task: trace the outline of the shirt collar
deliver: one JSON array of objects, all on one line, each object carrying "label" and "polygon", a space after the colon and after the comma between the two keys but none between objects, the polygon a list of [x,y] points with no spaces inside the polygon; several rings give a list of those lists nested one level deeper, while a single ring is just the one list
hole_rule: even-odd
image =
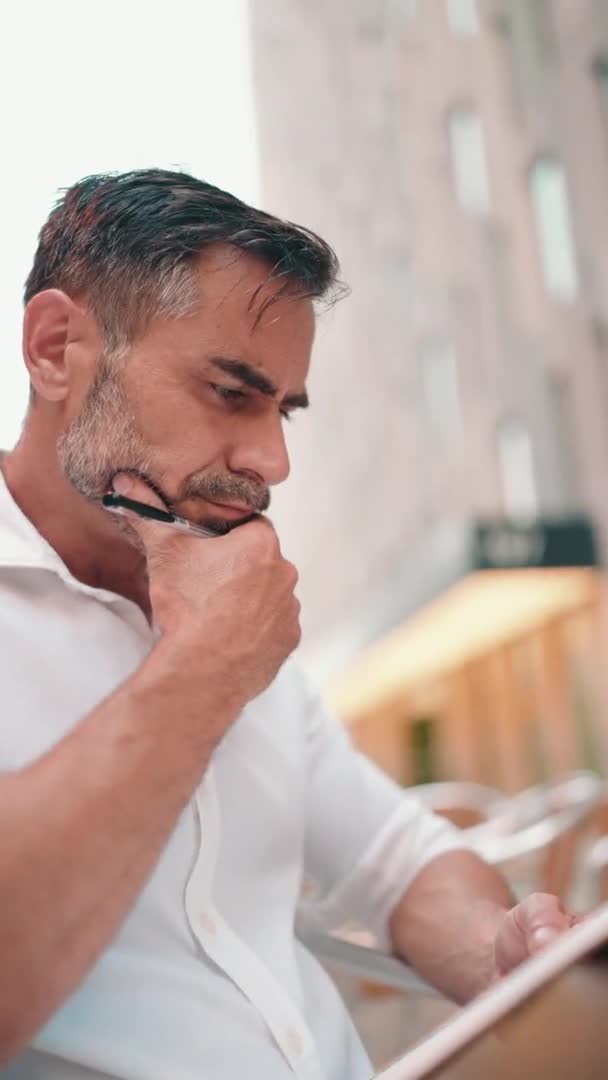
[{"label": "shirt collar", "polygon": [[70,573],[59,555],[38,531],[30,520],[21,510],[10,493],[4,477],[0,469],[0,567],[22,567],[48,569],[54,570],[63,576]]},{"label": "shirt collar", "polygon": [[57,552],[38,531],[28,517],[23,513],[11,494],[0,469],[0,568],[22,568],[47,570],[56,573],[64,583],[103,602],[132,604],[113,592],[88,585],[82,582],[72,574]]}]

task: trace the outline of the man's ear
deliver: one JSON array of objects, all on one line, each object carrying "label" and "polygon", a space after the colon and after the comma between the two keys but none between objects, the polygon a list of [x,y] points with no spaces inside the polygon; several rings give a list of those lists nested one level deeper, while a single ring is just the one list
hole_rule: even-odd
[{"label": "man's ear", "polygon": [[69,373],[66,361],[66,349],[69,339],[70,319],[79,313],[77,307],[68,295],[57,289],[49,289],[36,294],[28,303],[25,310],[23,328],[23,355],[35,395],[50,402],[63,401],[69,390]]}]

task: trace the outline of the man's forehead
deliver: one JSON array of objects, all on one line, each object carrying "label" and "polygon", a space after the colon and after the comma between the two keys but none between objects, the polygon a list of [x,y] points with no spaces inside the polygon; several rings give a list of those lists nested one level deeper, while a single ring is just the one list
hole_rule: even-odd
[{"label": "man's forehead", "polygon": [[275,325],[297,314],[298,322],[309,322],[309,333],[314,334],[314,313],[312,301],[301,294],[298,284],[282,273],[267,260],[227,244],[212,245],[200,254],[196,262],[202,309],[214,308],[218,313],[227,308],[234,314],[238,312],[254,325]]},{"label": "man's forehead", "polygon": [[267,261],[218,243],[202,253],[198,261],[201,303],[191,329],[201,334],[197,339],[207,355],[242,360],[261,373],[268,376],[277,389],[277,396],[304,393],[315,330],[315,318],[312,299],[294,295],[294,289],[282,295],[276,295],[285,279],[272,279],[272,268]]}]

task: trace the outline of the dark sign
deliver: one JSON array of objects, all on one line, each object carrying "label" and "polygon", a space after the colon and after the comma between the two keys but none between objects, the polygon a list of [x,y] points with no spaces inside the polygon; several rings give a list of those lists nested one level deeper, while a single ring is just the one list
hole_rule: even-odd
[{"label": "dark sign", "polygon": [[598,556],[592,524],[584,516],[558,519],[536,519],[526,522],[503,520],[477,521],[473,529],[473,570],[497,569],[580,567],[598,567]]}]

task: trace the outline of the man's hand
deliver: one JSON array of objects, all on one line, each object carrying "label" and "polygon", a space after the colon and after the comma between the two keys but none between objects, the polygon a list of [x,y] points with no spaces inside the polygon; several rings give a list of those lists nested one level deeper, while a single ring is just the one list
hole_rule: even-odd
[{"label": "man's hand", "polygon": [[505,975],[529,957],[549,944],[578,921],[577,917],[566,914],[555,896],[536,892],[504,914],[499,924],[494,946],[496,978]]},{"label": "man's hand", "polygon": [[579,920],[564,913],[556,897],[543,894],[533,895],[517,905],[507,883],[496,870],[470,851],[447,852],[430,861],[412,882],[393,912],[390,928],[394,952],[405,959],[426,979],[448,996],[462,1004],[472,999]]},{"label": "man's hand", "polygon": [[[300,639],[299,603],[293,592],[297,583],[297,569],[282,557],[276,533],[269,522],[258,519],[233,529],[229,534],[208,540],[175,531],[130,513],[127,519],[144,544],[148,567],[150,599],[155,622],[163,629],[163,640],[154,652],[174,669],[174,686],[177,708],[180,695],[194,700],[204,687],[207,701],[210,696],[230,706],[223,715],[232,716],[268,686]],[[145,483],[123,473],[114,479],[115,490],[136,500],[165,508]]]}]

